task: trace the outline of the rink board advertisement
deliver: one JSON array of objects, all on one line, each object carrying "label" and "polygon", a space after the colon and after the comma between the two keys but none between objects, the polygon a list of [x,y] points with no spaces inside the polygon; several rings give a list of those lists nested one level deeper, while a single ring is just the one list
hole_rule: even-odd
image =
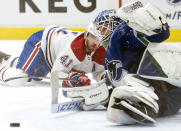
[{"label": "rink board advertisement", "polygon": [[[117,9],[122,6],[133,1],[134,0],[1,0],[0,9],[0,15],[1,19],[0,24],[0,40],[4,40],[8,39],[11,40],[17,39],[17,40],[21,39],[25,40],[33,33],[44,28],[44,27],[54,24],[62,26],[69,27],[75,31],[85,31],[87,26],[90,21],[94,19],[97,14],[103,10],[108,9]],[[152,2],[163,10],[167,14],[167,18],[168,22],[171,27],[171,36],[169,40],[174,41],[181,41],[181,38],[174,35],[181,33],[181,0],[145,0]]]},{"label": "rink board advertisement", "polygon": [[111,0],[57,0],[5,0],[1,0],[0,9],[0,18],[1,16],[0,26],[18,26],[20,27],[25,26],[23,27],[32,26],[43,26],[53,24],[68,26],[75,27],[83,27],[85,28],[90,21],[93,20],[96,15],[101,11],[110,8],[118,9],[119,7],[119,0],[109,1]]},{"label": "rink board advertisement", "polygon": [[25,40],[26,39],[33,33],[44,28],[45,27],[53,24],[71,28],[72,30],[85,31],[86,28],[89,22],[94,19],[97,14],[103,10],[108,9],[113,9],[111,8],[118,9],[119,7],[119,0],[112,0],[114,1],[106,0],[1,0],[0,9],[0,15],[1,19],[0,24],[0,39],[3,40],[10,39],[14,40],[15,39],[21,39]]}]

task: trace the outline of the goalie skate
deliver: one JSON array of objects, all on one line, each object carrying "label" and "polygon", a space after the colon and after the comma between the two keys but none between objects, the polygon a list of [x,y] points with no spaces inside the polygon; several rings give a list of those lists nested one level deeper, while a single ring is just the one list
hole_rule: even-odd
[{"label": "goalie skate", "polygon": [[131,101],[124,99],[126,100],[122,99],[123,100],[116,98],[115,99],[115,104],[111,107],[113,108],[125,111],[128,115],[138,123],[143,124],[155,123],[156,122],[155,119],[157,115],[156,114],[152,108],[141,102],[139,103],[135,103],[137,104],[130,102]]}]

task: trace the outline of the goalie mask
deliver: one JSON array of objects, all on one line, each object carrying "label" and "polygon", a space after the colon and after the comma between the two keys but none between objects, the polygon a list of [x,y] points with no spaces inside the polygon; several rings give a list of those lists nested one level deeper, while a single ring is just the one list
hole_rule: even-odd
[{"label": "goalie mask", "polygon": [[111,34],[116,27],[122,22],[122,20],[115,16],[116,12],[114,9],[110,9],[112,10],[105,10],[99,13],[97,17],[95,18],[94,22],[96,29],[98,33],[97,34],[100,40],[101,39],[103,41],[105,41],[109,39]]}]

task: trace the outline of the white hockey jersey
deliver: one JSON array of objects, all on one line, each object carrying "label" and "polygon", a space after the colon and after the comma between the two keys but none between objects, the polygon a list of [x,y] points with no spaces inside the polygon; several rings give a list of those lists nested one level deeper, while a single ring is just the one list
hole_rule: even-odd
[{"label": "white hockey jersey", "polygon": [[48,64],[51,70],[56,71],[58,71],[59,77],[64,78],[68,77],[69,72],[78,71],[86,73],[92,73],[93,77],[96,81],[99,81],[104,74],[104,61],[106,49],[102,46],[101,46],[94,52],[89,55],[86,52],[86,48],[84,36],[84,33],[80,32],[73,32],[70,30],[66,28],[51,26],[52,27],[48,27],[45,29],[43,34],[41,47],[43,51],[46,61]]}]

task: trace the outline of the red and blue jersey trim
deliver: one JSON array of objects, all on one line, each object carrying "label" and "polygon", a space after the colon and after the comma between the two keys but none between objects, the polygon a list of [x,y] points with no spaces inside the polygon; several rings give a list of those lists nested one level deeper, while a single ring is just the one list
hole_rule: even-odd
[{"label": "red and blue jersey trim", "polygon": [[54,27],[50,29],[47,34],[46,41],[47,42],[46,45],[46,52],[45,56],[46,54],[45,58],[48,65],[50,69],[52,68],[53,64],[53,62],[51,50],[51,42],[52,36],[56,29],[56,27]]},{"label": "red and blue jersey trim", "polygon": [[37,53],[38,55],[39,49],[41,46],[41,42],[40,42],[35,45],[36,49],[35,47],[34,49],[29,57],[22,68],[24,71],[27,71],[28,68],[36,57]]}]

